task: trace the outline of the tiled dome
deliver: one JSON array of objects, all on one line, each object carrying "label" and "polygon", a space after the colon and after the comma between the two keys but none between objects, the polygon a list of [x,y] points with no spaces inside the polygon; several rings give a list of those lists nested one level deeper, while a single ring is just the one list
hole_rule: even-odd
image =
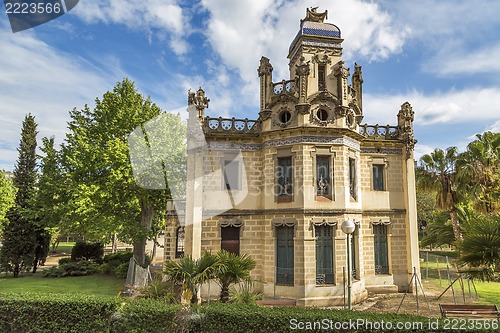
[{"label": "tiled dome", "polygon": [[302,21],[300,29],[289,48],[289,52],[292,50],[295,44],[300,37],[301,36],[312,36],[316,37],[337,38],[341,39],[341,34],[340,30],[336,25],[328,23],[324,23],[309,21]]}]

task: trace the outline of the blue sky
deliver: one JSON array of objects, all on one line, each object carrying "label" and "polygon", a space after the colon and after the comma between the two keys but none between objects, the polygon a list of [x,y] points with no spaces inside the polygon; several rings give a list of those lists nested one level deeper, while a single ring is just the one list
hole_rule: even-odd
[{"label": "blue sky", "polygon": [[34,114],[39,125],[39,138],[55,135],[57,143],[63,141],[69,110],[93,104],[96,97],[100,97],[125,77],[132,79],[141,93],[148,95],[164,110],[185,113],[188,89],[202,86],[211,100],[207,114],[256,119],[258,115],[258,79],[256,70],[262,55],[269,57],[274,68],[273,81],[288,79],[287,49],[299,27],[299,20],[304,17],[306,7],[319,6],[319,11],[328,10],[328,22],[336,24],[342,31],[345,64],[352,68],[355,62],[363,66],[364,122],[395,125],[397,112],[403,102],[410,101],[415,112],[415,135],[418,140],[416,151],[417,158],[437,147],[444,148],[454,145],[463,150],[475,134],[487,130],[500,131],[500,23],[500,1],[439,0],[400,1],[324,0],[302,1],[264,0],[80,0],[79,4],[70,12],[52,21],[29,30],[12,34],[4,6],[0,15],[0,169],[13,170],[17,155],[22,120],[27,112]]}]

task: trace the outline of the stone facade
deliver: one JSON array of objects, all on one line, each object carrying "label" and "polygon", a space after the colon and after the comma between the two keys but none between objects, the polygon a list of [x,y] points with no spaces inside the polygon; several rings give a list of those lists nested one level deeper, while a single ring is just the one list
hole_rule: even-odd
[{"label": "stone facade", "polygon": [[[339,227],[346,218],[356,223],[352,246],[354,279],[352,287],[354,303],[366,299],[368,290],[391,292],[407,290],[414,268],[419,272],[413,154],[413,112],[407,101],[401,106],[395,126],[363,125],[361,66],[356,64],[350,81],[350,69],[345,67],[342,60],[341,33],[337,26],[323,21],[326,15],[308,11],[308,15],[300,23],[300,29],[289,49],[290,79],[273,82],[270,60],[262,56],[258,70],[260,81],[260,111],[257,120],[212,118],[203,116],[208,100],[201,89],[189,95],[189,129],[201,127],[206,143],[199,143],[197,136],[191,136],[188,143],[188,175],[186,207],[169,216],[166,230],[165,260],[175,259],[176,231],[185,231],[184,253],[197,258],[205,250],[214,252],[226,248],[251,255],[258,263],[252,275],[263,284],[256,286],[267,296],[294,298],[301,306],[328,306],[342,304],[344,300],[347,253],[347,238]],[[213,285],[210,294],[217,295]],[[203,288],[202,297],[209,291]]]}]

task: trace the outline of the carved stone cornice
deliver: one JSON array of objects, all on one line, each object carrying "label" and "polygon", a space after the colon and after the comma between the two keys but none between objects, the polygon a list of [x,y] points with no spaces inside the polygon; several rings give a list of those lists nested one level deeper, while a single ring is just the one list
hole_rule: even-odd
[{"label": "carved stone cornice", "polygon": [[282,94],[274,96],[272,100],[267,107],[267,109],[271,109],[275,106],[279,104],[286,104],[290,102],[293,104],[295,104],[299,103],[299,102],[298,98],[291,94]]},{"label": "carved stone cornice", "polygon": [[301,115],[307,115],[310,111],[310,107],[312,106],[308,103],[304,103],[306,104],[296,104],[295,107],[296,112]]},{"label": "carved stone cornice", "polygon": [[322,52],[322,53],[321,57],[320,54],[315,54],[312,58],[313,63],[324,64],[322,65],[330,64],[331,62],[331,61],[326,53],[327,52]]},{"label": "carved stone cornice", "polygon": [[264,121],[270,118],[272,114],[272,110],[268,109],[264,109],[263,111],[259,112],[259,118],[263,121]]},{"label": "carved stone cornice", "polygon": [[338,105],[340,104],[338,100],[334,95],[327,91],[322,91],[314,95],[309,98],[309,102],[312,104],[323,103],[331,102],[334,105]]}]

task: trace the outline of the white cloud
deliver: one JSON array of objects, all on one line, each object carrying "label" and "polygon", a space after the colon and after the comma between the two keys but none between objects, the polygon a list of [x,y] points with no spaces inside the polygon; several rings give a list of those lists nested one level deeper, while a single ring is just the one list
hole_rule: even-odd
[{"label": "white cloud", "polygon": [[427,125],[449,123],[460,123],[482,121],[497,121],[500,117],[500,88],[473,88],[459,91],[454,90],[429,94],[413,91],[406,94],[386,95],[378,95],[364,94],[363,100],[364,106],[365,121],[369,123],[376,122],[382,124],[387,121],[389,124],[396,123],[396,115],[399,110],[402,103],[409,100],[415,112],[415,121],[422,125]]},{"label": "white cloud", "polygon": [[471,74],[496,74],[500,73],[500,62],[497,60],[500,59],[500,44],[495,44],[476,50],[469,50],[463,49],[459,50],[455,47],[446,48],[436,56],[430,59],[423,67],[426,72],[432,72],[433,74],[444,75]]},{"label": "white cloud", "polygon": [[247,85],[257,86],[257,73],[258,61],[262,55],[270,58],[274,68],[274,81],[288,78],[288,62],[286,58],[289,46],[299,28],[300,21],[305,15],[305,7],[318,6],[320,11],[329,10],[327,22],[338,25],[344,38],[345,60],[349,61],[357,57],[373,60],[385,59],[392,54],[400,52],[405,39],[410,31],[404,26],[395,27],[388,13],[383,11],[379,5],[372,2],[368,3],[358,0],[350,0],[336,3],[334,8],[329,0],[293,2],[265,0],[258,1],[252,0],[202,0],[203,7],[208,10],[210,15],[207,27],[206,35],[211,46],[229,68],[237,70]]},{"label": "white cloud", "polygon": [[39,137],[55,135],[58,142],[62,141],[66,127],[66,121],[69,120],[68,112],[75,107],[81,108],[85,103],[93,100],[114,83],[109,83],[106,74],[86,69],[86,64],[73,55],[60,53],[45,43],[37,39],[35,34],[29,30],[15,35],[3,27],[0,31],[0,68],[2,72],[0,79],[0,100],[2,104],[2,110],[0,114],[0,147],[3,147],[0,157],[0,167],[11,170],[17,154],[15,150],[19,143],[22,121],[27,113],[35,115],[38,125]]},{"label": "white cloud", "polygon": [[[79,16],[85,23],[97,23],[102,22],[108,24],[123,24],[128,28],[134,30],[146,31],[151,34],[153,30],[158,29],[162,32],[168,32],[169,40],[169,45],[173,52],[178,55],[183,55],[187,53],[189,49],[188,45],[185,39],[189,34],[191,29],[189,25],[189,20],[176,0],[87,0],[79,2],[78,6],[69,13]],[[161,39],[162,33],[156,35]]]},{"label": "white cloud", "polygon": [[500,120],[497,121],[493,124],[487,128],[485,132],[488,131],[493,132],[500,133]]}]

